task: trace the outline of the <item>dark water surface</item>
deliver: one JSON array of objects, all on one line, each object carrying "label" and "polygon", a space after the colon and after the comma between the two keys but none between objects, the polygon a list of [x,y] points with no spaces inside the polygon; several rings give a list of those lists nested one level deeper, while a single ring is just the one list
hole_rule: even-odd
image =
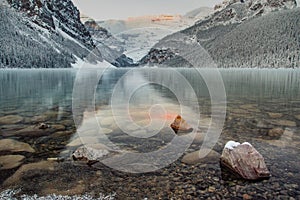
[{"label": "dark water surface", "polygon": [[[28,194],[48,195],[52,193],[66,195],[82,195],[86,193],[96,197],[100,194],[115,194],[116,199],[210,199],[241,199],[251,197],[255,199],[300,199],[300,193],[300,127],[300,70],[280,69],[223,69],[219,70],[224,83],[226,94],[226,114],[222,133],[213,149],[220,155],[227,141],[232,140],[243,142],[248,141],[262,154],[272,175],[270,179],[257,182],[248,182],[232,176],[228,172],[221,170],[218,160],[205,159],[193,165],[181,163],[182,157],[165,167],[154,172],[134,174],[119,171],[100,164],[96,168],[71,160],[71,153],[81,145],[79,136],[87,136],[87,141],[95,139],[89,135],[78,135],[74,120],[81,127],[88,119],[90,109],[95,107],[97,119],[106,132],[110,140],[121,148],[134,152],[150,152],[164,147],[173,138],[162,131],[151,139],[127,137],[113,120],[111,104],[113,97],[117,112],[122,113],[125,104],[129,105],[131,118],[138,124],[146,125],[149,115],[159,117],[168,116],[167,122],[172,122],[175,115],[180,112],[179,104],[192,111],[184,116],[188,122],[193,120],[198,108],[201,116],[198,133],[205,132],[210,125],[211,107],[210,92],[200,72],[193,69],[136,69],[132,71],[128,69],[111,69],[99,72],[101,76],[97,85],[89,82],[94,73],[77,74],[78,70],[62,69],[60,70],[0,70],[0,145],[0,189],[21,189],[21,193]],[[1,142],[6,139],[27,143],[33,150],[18,146],[12,150]],[[200,149],[203,141],[195,140],[183,155]],[[274,128],[283,128],[283,134],[274,136],[267,133]],[[128,94],[135,86],[140,86],[132,94],[128,102],[126,100]],[[41,122],[50,126],[45,130],[38,129]],[[3,157],[8,155],[20,155],[23,159]],[[49,161],[49,158],[61,158],[61,162]],[[134,127],[129,126],[127,130],[136,131]],[[95,96],[95,105],[90,104]],[[218,77],[210,76],[212,80]],[[190,89],[184,80],[188,81]],[[160,106],[166,109],[161,111]],[[177,72],[184,76],[178,76]]]}]

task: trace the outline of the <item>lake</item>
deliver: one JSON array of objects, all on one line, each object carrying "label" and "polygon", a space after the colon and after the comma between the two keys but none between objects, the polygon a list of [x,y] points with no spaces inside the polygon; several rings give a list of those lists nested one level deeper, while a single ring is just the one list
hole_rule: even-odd
[{"label": "lake", "polygon": [[[170,69],[142,68],[140,69],[97,69],[77,70],[73,69],[41,70],[0,70],[0,155],[0,176],[1,192],[5,189],[21,189],[20,194],[35,195],[81,195],[86,194],[96,197],[113,194],[117,199],[131,198],[145,199],[172,198],[191,199],[196,198],[229,199],[234,196],[238,199],[249,197],[256,199],[270,199],[276,197],[283,199],[291,197],[300,198],[300,156],[300,70],[292,69]],[[225,145],[230,140],[241,142],[250,142],[263,156],[272,175],[270,179],[254,182],[245,181],[234,176],[229,172],[221,168],[218,159]],[[112,151],[102,162],[94,163],[72,160],[72,153],[83,144],[88,145],[105,145]],[[193,136],[178,136],[168,127],[179,113],[193,129]],[[183,156],[201,149],[213,149],[214,153],[192,164],[184,162]],[[270,129],[282,129],[282,134],[270,134]],[[47,127],[41,128],[42,122]]]}]

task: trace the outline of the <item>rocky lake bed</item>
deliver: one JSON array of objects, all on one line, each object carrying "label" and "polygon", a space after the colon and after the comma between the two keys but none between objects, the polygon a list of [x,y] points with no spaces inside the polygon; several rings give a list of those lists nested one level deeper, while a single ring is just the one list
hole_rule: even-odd
[{"label": "rocky lake bed", "polygon": [[[108,195],[113,194],[116,199],[215,199],[274,199],[300,199],[300,162],[299,158],[300,148],[300,101],[282,103],[282,100],[271,100],[267,102],[260,102],[248,98],[239,100],[233,99],[228,99],[225,124],[221,135],[213,149],[205,158],[200,159],[197,153],[203,143],[204,134],[210,123],[209,112],[204,111],[194,141],[178,160],[163,168],[152,172],[137,174],[127,173],[113,169],[99,162],[94,166],[82,161],[74,161],[71,155],[78,147],[82,146],[82,141],[76,129],[72,116],[72,111],[70,107],[62,109],[56,107],[36,113],[33,117],[26,110],[9,108],[0,111],[0,172],[1,192],[11,189],[20,190],[16,197],[23,194],[44,196],[52,194],[61,195],[80,195],[87,194],[95,198],[102,194]],[[242,142],[250,142],[262,155],[271,174],[269,179],[257,181],[246,181],[220,166],[220,158],[224,145],[230,140]],[[123,133],[109,116],[98,116],[99,121],[102,125],[106,136],[121,148],[134,152],[145,152],[163,148],[175,135],[164,133],[163,129],[155,136],[148,138],[134,138]],[[94,143],[101,143],[101,138],[92,132],[83,141]],[[138,110],[133,115],[144,114]],[[102,114],[107,107],[100,108]],[[48,127],[40,127],[42,122]],[[130,131],[136,131],[133,126]]]}]

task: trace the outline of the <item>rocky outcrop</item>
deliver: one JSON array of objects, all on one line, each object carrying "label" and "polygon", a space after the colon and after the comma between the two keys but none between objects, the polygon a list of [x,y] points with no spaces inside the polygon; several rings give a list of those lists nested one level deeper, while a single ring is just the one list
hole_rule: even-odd
[{"label": "rocky outcrop", "polygon": [[231,170],[232,172],[237,174],[243,178],[249,180],[255,180],[262,179],[270,177],[270,173],[266,165],[263,157],[250,143],[246,143],[241,144],[233,141],[229,141],[225,146],[222,153],[220,161],[222,166],[227,168]]},{"label": "rocky outcrop", "polygon": [[192,64],[190,63],[182,57],[178,55],[178,49],[174,49],[170,48],[162,49],[152,48],[147,55],[142,58],[139,63],[141,65],[143,65],[156,66],[156,65],[168,67],[192,67]]}]

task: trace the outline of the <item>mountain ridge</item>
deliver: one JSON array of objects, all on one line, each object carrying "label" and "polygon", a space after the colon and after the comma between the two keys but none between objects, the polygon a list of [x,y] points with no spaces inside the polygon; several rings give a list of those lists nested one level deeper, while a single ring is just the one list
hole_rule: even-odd
[{"label": "mountain ridge", "polygon": [[[300,67],[299,58],[300,51],[299,34],[300,20],[299,8],[296,8],[296,0],[286,0],[276,1],[276,5],[272,0],[267,1],[261,0],[250,0],[242,2],[235,0],[230,0],[228,4],[211,15],[209,17],[199,21],[194,25],[182,31],[175,33],[164,38],[151,49],[150,53],[143,58],[140,62],[143,66],[147,64],[152,65],[162,64],[176,67],[180,66],[182,67],[186,66],[191,67],[191,64],[187,61],[176,63],[171,59],[163,60],[157,58],[162,57],[170,58],[170,56],[156,55],[152,52],[164,50],[170,48],[174,53],[178,49],[167,46],[173,41],[182,42],[191,42],[202,46],[211,56],[216,63],[218,67],[253,67],[274,68],[283,67],[287,68]],[[178,58],[173,56],[173,60]]]},{"label": "mountain ridge", "polygon": [[[54,0],[52,5],[49,1],[31,0],[8,0],[2,2],[0,9],[1,20],[0,27],[0,47],[1,51],[0,56],[0,68],[70,68],[76,63],[78,59],[88,59],[90,62],[95,63],[102,60],[101,54],[97,51],[89,33],[81,23],[79,19],[79,11],[70,0],[62,1],[58,0]],[[90,51],[93,51],[92,56]]]}]

